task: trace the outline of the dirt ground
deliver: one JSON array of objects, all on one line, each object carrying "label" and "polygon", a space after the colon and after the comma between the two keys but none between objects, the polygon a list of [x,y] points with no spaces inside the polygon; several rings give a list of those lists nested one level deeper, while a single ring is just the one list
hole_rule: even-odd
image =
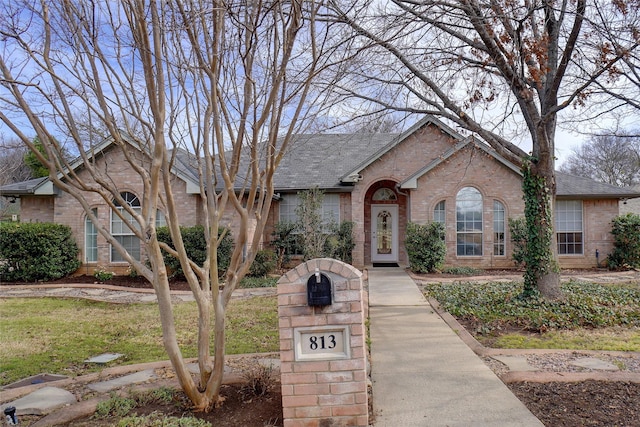
[{"label": "dirt ground", "polygon": [[[513,392],[546,426],[640,426],[640,384],[620,381],[584,381],[575,383],[555,382],[543,383],[523,382],[507,384]],[[226,398],[222,407],[206,414],[202,413],[194,415],[210,421],[212,425],[224,427],[239,426],[255,427],[278,426],[283,425],[280,389],[276,387],[269,395],[259,398],[249,396],[237,386],[225,386],[223,392]],[[168,405],[146,407],[138,412],[142,414],[159,411],[168,415],[179,416],[189,412],[188,405],[183,401]],[[144,279],[138,278],[134,280],[128,277],[115,277],[106,283],[110,285],[143,288],[152,288]],[[77,427],[89,427],[113,425],[114,420],[105,421],[89,419],[84,419],[70,425]],[[80,276],[75,278],[67,278],[60,281],[66,283],[95,283],[95,278],[88,276]],[[173,281],[170,287],[175,290],[188,290],[185,282]]]},{"label": "dirt ground", "polygon": [[[146,405],[133,411],[138,415],[147,415],[154,412],[160,413],[164,416],[183,417],[187,414],[206,421],[217,427],[237,427],[241,426],[254,427],[274,427],[283,425],[282,401],[279,382],[267,395],[258,397],[244,390],[242,385],[235,384],[222,386],[222,394],[225,398],[224,404],[208,413],[202,412],[193,413],[189,408],[188,400],[183,395],[174,402],[165,405],[159,404]],[[117,421],[113,419],[101,419],[85,418],[68,424],[71,427],[102,427],[113,426]]]}]

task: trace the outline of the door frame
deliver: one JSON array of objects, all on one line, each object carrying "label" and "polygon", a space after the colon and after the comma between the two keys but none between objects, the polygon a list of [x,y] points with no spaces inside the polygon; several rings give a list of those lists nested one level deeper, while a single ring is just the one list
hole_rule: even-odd
[{"label": "door frame", "polygon": [[[398,262],[399,258],[399,204],[371,204],[370,216],[371,226],[371,242],[370,246],[371,252],[371,263],[384,262]],[[391,233],[392,237],[390,254],[376,254],[377,240],[377,217],[379,212],[384,210],[389,210],[392,216],[392,226]]]}]

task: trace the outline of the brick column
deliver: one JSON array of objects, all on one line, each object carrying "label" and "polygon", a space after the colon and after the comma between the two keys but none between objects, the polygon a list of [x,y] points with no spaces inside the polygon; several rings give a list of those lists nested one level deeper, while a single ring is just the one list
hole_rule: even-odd
[{"label": "brick column", "polygon": [[[368,406],[362,273],[350,265],[331,259],[314,259],[300,265],[282,276],[278,282],[278,303],[281,375],[284,422],[284,427],[368,426]],[[307,281],[314,278],[317,271],[330,279],[332,286],[332,304],[324,306],[308,306],[307,301]]]}]

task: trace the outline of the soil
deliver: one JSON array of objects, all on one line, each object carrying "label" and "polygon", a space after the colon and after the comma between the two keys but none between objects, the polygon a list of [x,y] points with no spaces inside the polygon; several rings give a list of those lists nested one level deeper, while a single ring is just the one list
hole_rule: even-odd
[{"label": "soil", "polygon": [[[174,402],[166,404],[149,404],[131,411],[142,417],[155,412],[164,416],[183,417],[187,415],[210,422],[215,427],[236,427],[240,426],[255,427],[268,427],[283,426],[282,400],[280,392],[280,382],[274,384],[274,389],[262,396],[257,396],[251,393],[241,384],[222,385],[221,392],[225,400],[221,406],[208,412],[194,412],[190,410],[187,398],[180,393]],[[69,427],[105,427],[114,425],[118,422],[114,418],[104,419],[96,419],[88,417],[69,423]]]},{"label": "soil", "polygon": [[[506,384],[514,394],[547,426],[640,426],[640,383],[617,381],[582,381],[573,383],[561,382],[519,382]],[[279,426],[283,424],[280,389],[279,384],[267,395],[262,397],[248,396],[239,385],[224,386],[223,393],[226,399],[221,407],[207,413],[195,413],[191,415],[210,421],[212,425],[224,427],[239,426],[255,427]],[[190,412],[183,398],[178,404],[174,403],[167,405],[151,405],[136,411],[140,414],[145,414],[157,411],[167,415],[180,416]],[[141,288],[151,288],[150,284],[142,278],[115,277],[106,284],[117,286]],[[69,425],[76,427],[99,427],[113,425],[114,420],[83,419]],[[97,281],[91,276],[79,276],[71,278],[60,279],[59,283],[93,283]],[[170,287],[175,290],[188,290],[187,282],[173,281]],[[495,272],[495,276],[518,273],[511,270]],[[585,274],[583,270],[573,274]],[[451,279],[451,275],[443,275]]]}]

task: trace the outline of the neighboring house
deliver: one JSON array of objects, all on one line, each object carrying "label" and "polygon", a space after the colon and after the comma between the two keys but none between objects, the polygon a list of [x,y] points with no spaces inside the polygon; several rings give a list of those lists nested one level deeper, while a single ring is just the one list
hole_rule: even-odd
[{"label": "neighboring house", "polygon": [[[296,136],[288,153],[282,160],[274,179],[276,194],[263,240],[267,246],[277,221],[295,221],[295,209],[298,204],[297,193],[314,187],[324,190],[323,216],[337,221],[353,221],[356,245],[353,253],[353,264],[357,267],[378,263],[408,264],[404,241],[407,222],[426,223],[437,220],[445,225],[447,251],[445,264],[483,268],[514,268],[507,218],[523,217],[524,204],[521,187],[522,176],[518,168],[476,139],[462,136],[433,117],[428,116],[403,134],[321,134]],[[584,268],[597,266],[596,252],[601,262],[613,248],[610,221],[619,214],[618,201],[640,197],[640,193],[557,172],[556,227],[560,263],[563,268]],[[58,192],[47,178],[6,186],[0,189],[4,196],[21,197],[21,221],[50,221],[69,225],[76,236],[87,272],[97,265],[124,270],[127,266],[97,232],[76,201],[70,195]],[[202,223],[202,210],[197,176],[189,165],[187,154],[183,152],[174,166],[174,189],[182,225],[188,226]],[[122,152],[106,144],[96,150],[95,161],[107,164],[111,176],[132,206],[136,206],[143,187],[124,161]],[[94,205],[102,227],[106,227],[134,253],[140,256],[140,243],[96,196]],[[229,214],[226,223],[233,231],[237,225]]]},{"label": "neighboring house", "polygon": [[[625,199],[627,198],[621,200],[620,205],[620,215],[631,213],[640,215],[640,198],[632,199]],[[640,184],[635,185],[628,189],[636,192],[640,192]]]}]

